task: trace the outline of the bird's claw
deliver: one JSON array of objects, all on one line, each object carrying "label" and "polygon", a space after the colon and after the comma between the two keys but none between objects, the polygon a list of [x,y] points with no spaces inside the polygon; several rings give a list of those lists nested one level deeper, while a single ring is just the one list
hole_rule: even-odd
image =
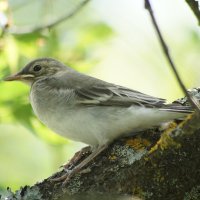
[{"label": "bird's claw", "polygon": [[[85,156],[83,152],[84,151],[77,152],[74,157],[73,157],[69,163],[71,165],[67,165],[69,164],[63,166],[64,168],[65,174],[60,177],[56,178],[53,178],[52,181],[58,182],[63,181],[62,185],[64,186],[68,183],[72,176],[73,176],[78,173],[82,171],[82,173],[87,173],[91,171],[91,169],[88,170],[87,168],[85,169],[84,169],[88,163],[90,163],[92,159],[93,159],[98,155],[104,150],[107,148],[107,144],[100,146],[97,150],[93,152],[87,157],[79,163],[83,156]],[[74,166],[74,163],[77,164],[77,163],[79,164]],[[88,151],[87,152],[88,154]]]},{"label": "bird's claw", "polygon": [[65,173],[61,176],[56,178],[52,178],[51,181],[54,182],[64,182],[62,184],[64,187],[75,173],[74,174],[73,170],[70,170],[64,169]]},{"label": "bird's claw", "polygon": [[54,182],[59,182],[65,180],[68,176],[68,174],[65,174],[61,176],[56,178],[52,178],[51,181]]}]

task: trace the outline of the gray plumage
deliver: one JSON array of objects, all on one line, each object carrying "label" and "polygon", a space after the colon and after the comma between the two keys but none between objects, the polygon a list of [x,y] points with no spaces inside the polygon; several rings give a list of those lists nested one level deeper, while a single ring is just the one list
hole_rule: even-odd
[{"label": "gray plumage", "polygon": [[[123,135],[155,126],[173,119],[184,117],[193,111],[189,105],[183,106],[177,103],[171,104],[166,104],[164,99],[153,97],[131,89],[103,81],[80,73],[51,58],[42,58],[31,62],[14,77],[25,77],[20,79],[31,85],[30,100],[32,106],[35,113],[42,122],[57,133],[62,135],[70,139],[86,143],[96,147],[110,142],[116,138]],[[34,71],[34,66],[40,66],[41,70],[36,71]]]}]

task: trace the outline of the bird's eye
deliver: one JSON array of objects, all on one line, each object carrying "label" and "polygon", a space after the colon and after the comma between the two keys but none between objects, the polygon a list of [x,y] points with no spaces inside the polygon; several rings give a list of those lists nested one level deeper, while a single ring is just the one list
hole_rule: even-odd
[{"label": "bird's eye", "polygon": [[40,71],[42,67],[39,65],[35,65],[33,69],[36,73],[37,72]]}]

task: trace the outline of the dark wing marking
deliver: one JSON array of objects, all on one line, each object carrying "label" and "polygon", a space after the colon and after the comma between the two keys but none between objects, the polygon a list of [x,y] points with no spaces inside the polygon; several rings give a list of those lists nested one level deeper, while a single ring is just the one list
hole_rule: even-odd
[{"label": "dark wing marking", "polygon": [[83,104],[92,105],[97,104],[95,105],[110,106],[117,106],[128,107],[132,105],[136,105],[146,107],[161,107],[164,105],[165,101],[164,99],[153,97],[134,90],[129,89],[121,86],[113,85],[102,86],[98,85],[99,86],[92,86],[85,88],[80,88],[75,90],[75,92],[78,97],[79,101],[78,103]]},{"label": "dark wing marking", "polygon": [[[65,73],[59,74],[59,77],[52,77],[45,80],[45,85],[47,85],[52,89],[61,90],[68,98],[73,97],[71,100],[74,103],[81,105],[94,106],[96,105],[101,106],[115,106],[128,107],[134,105],[146,107],[151,108],[158,108],[161,110],[172,112],[178,112],[187,113],[192,112],[190,105],[181,105],[180,103],[174,102],[171,104],[165,104],[165,99],[157,98],[125,87],[113,84],[91,77],[72,71],[68,71]],[[74,97],[77,97],[75,101],[74,102]]]}]

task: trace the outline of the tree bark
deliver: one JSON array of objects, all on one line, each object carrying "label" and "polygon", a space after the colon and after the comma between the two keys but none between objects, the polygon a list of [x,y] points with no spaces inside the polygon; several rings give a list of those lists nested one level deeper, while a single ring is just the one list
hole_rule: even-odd
[{"label": "tree bark", "polygon": [[178,124],[173,122],[164,132],[158,129],[153,129],[142,132],[136,136],[132,136],[115,141],[109,148],[91,162],[86,169],[79,173],[74,175],[68,183],[64,186],[59,182],[52,182],[52,178],[58,177],[65,173],[64,170],[56,173],[43,181],[32,186],[26,186],[22,188],[14,194],[10,191],[7,199],[32,199],[36,200],[45,199],[51,200],[60,199],[134,199],[151,199],[190,200],[200,199],[200,128],[199,117],[197,114],[189,115],[186,120]]}]

